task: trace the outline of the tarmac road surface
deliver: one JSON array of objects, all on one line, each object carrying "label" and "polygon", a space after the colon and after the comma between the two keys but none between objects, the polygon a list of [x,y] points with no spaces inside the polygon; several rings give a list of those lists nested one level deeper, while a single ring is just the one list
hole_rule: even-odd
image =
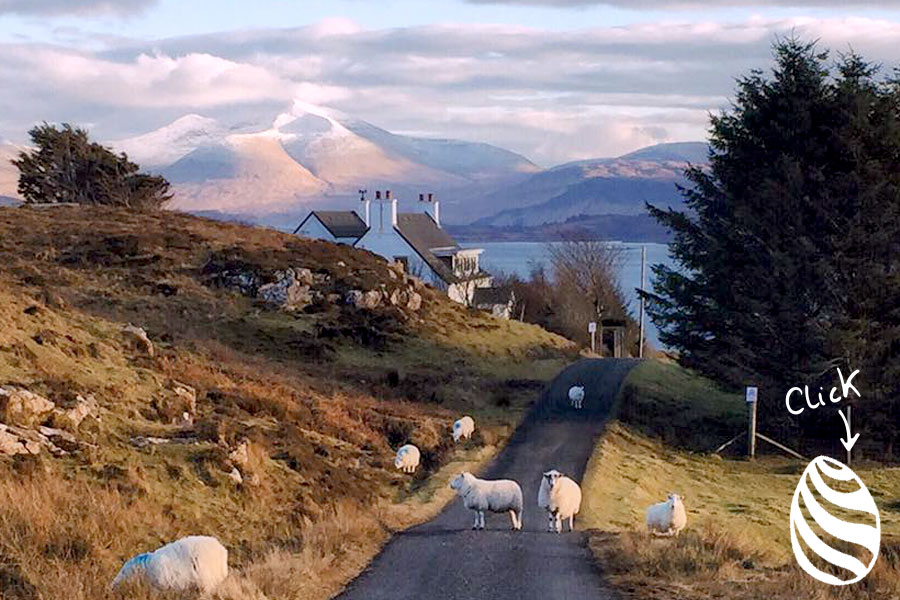
[{"label": "tarmac road surface", "polygon": [[[579,482],[624,376],[638,362],[627,359],[584,359],[563,370],[548,386],[532,413],[526,418],[503,451],[480,477],[491,479],[509,478],[520,482],[524,495],[523,531],[511,531],[509,515],[487,513],[485,531],[472,531],[474,515],[457,499],[431,521],[396,535],[360,576],[337,598],[344,600],[581,600],[613,598],[592,562],[584,532],[547,533],[547,513],[537,507],[536,500],[542,472],[555,467]],[[571,385],[584,385],[586,394],[582,411],[569,408],[567,393]]]}]

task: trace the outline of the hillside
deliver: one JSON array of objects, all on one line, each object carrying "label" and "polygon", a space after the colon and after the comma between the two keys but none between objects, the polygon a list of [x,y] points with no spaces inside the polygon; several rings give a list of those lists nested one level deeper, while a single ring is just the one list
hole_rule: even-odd
[{"label": "hillside", "polygon": [[[571,344],[537,328],[468,311],[368,253],[264,230],[171,213],[136,215],[115,210],[60,208],[0,208],[0,405],[0,469],[0,597],[12,599],[61,598],[92,600],[112,597],[105,587],[125,559],[186,534],[215,534],[228,546],[234,574],[222,598],[328,598],[365,565],[391,532],[432,515],[448,497],[447,473],[489,458],[547,379],[573,356]],[[409,440],[423,448],[423,467],[412,477],[393,470],[393,450]],[[455,449],[449,442],[449,425],[463,411],[479,422],[475,440]]]}]

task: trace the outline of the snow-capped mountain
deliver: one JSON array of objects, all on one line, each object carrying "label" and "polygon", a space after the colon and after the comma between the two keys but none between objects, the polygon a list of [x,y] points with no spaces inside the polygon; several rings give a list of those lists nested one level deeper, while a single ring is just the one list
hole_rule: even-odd
[{"label": "snow-capped mountain", "polygon": [[111,143],[116,150],[123,151],[144,168],[162,174],[173,184],[175,193],[174,208],[195,211],[218,211],[240,214],[295,212],[312,206],[347,205],[360,187],[372,189],[392,189],[396,195],[411,200],[422,192],[437,192],[445,199],[445,214],[452,220],[454,209],[487,187],[518,181],[540,169],[518,154],[485,144],[448,140],[439,140],[396,135],[334,110],[297,101],[286,111],[273,117],[266,127],[227,124],[198,115],[188,115],[150,133]]},{"label": "snow-capped mountain", "polygon": [[5,140],[0,137],[0,197],[7,198],[18,198],[18,193],[17,189],[18,181],[18,170],[10,161],[16,158],[21,150],[20,147]]}]

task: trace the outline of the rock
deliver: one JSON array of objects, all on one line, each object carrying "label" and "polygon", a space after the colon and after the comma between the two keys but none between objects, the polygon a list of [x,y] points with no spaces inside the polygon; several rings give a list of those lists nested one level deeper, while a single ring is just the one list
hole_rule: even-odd
[{"label": "rock", "polygon": [[168,388],[164,390],[161,396],[154,400],[152,404],[163,421],[173,424],[184,425],[193,423],[197,408],[197,391],[191,386],[172,379]]},{"label": "rock", "polygon": [[51,418],[52,423],[55,428],[62,429],[71,432],[76,432],[85,418],[92,415],[96,416],[98,411],[98,405],[92,394],[84,397],[79,394],[76,398],[75,405],[69,409],[55,408],[52,413]]},{"label": "rock", "polygon": [[67,452],[74,452],[81,448],[81,444],[78,439],[70,433],[59,429],[41,426],[39,429],[40,434],[46,438],[55,446]]},{"label": "rock", "polygon": [[19,425],[25,427],[32,427],[44,421],[54,409],[55,404],[43,397],[27,390],[10,386],[2,386],[0,390],[0,421],[10,425]]},{"label": "rock", "polygon": [[136,348],[152,358],[155,352],[154,347],[147,334],[143,328],[129,324],[123,328],[123,332],[129,337]]},{"label": "rock", "polygon": [[228,457],[232,462],[241,467],[246,468],[249,464],[250,459],[249,450],[249,444],[248,440],[243,440],[233,451],[229,453]]},{"label": "rock", "polygon": [[357,306],[361,301],[363,296],[363,292],[359,290],[351,290],[345,294],[344,300],[345,304]]},{"label": "rock", "polygon": [[26,445],[26,441],[14,434],[7,431],[4,425],[0,424],[0,455],[7,456],[12,456],[20,454],[37,454],[40,450],[40,445],[35,449],[33,445],[30,447]]},{"label": "rock", "polygon": [[340,302],[341,298],[340,294],[332,293],[325,295],[325,299],[328,303],[332,304],[336,304]]},{"label": "rock", "polygon": [[181,398],[185,405],[185,409],[181,412],[187,413],[192,417],[196,414],[197,404],[197,394],[196,389],[189,385],[173,380],[172,384],[172,388],[176,396]]},{"label": "rock", "polygon": [[377,290],[370,290],[363,294],[360,304],[357,305],[358,308],[362,308],[373,309],[377,307],[381,304],[382,296],[381,292]]},{"label": "rock", "polygon": [[294,270],[295,280],[304,285],[311,286],[316,282],[316,278],[310,269],[306,268],[298,268]]},{"label": "rock", "polygon": [[273,308],[293,311],[302,309],[312,302],[310,287],[313,281],[312,272],[308,269],[300,269],[296,272],[293,268],[282,271],[275,272],[276,281],[271,283],[260,286],[257,292],[257,297]]},{"label": "rock", "polygon": [[410,292],[409,299],[407,303],[407,307],[409,310],[414,312],[420,310],[422,303],[422,297],[419,293],[415,292]]},{"label": "rock", "polygon": [[243,478],[239,470],[235,467],[229,472],[228,476],[238,485],[243,484]]}]

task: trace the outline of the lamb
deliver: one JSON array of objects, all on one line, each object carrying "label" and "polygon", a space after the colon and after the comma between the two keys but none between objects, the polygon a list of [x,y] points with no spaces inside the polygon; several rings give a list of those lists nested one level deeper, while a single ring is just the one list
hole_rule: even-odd
[{"label": "lamb", "polygon": [[686,525],[687,520],[685,508],[683,502],[683,497],[674,493],[670,493],[666,501],[652,505],[646,510],[646,522],[648,530],[652,533],[658,533],[664,535],[673,535],[677,536]]},{"label": "lamb", "polygon": [[454,442],[458,442],[460,438],[465,439],[469,439],[474,432],[475,428],[474,420],[469,416],[464,416],[454,422],[452,428],[452,433]]},{"label": "lamb", "polygon": [[568,392],[568,396],[570,403],[573,408],[580,409],[582,408],[585,395],[585,390],[583,386],[572,386]]},{"label": "lamb", "polygon": [[582,493],[579,485],[573,480],[554,469],[543,473],[541,484],[538,495],[538,506],[548,511],[548,531],[562,533],[562,522],[568,518],[569,524],[569,531],[573,531],[575,515],[579,512],[582,498]]},{"label": "lamb", "polygon": [[464,472],[456,477],[451,481],[450,486],[463,500],[465,507],[475,511],[475,518],[473,529],[485,529],[485,511],[498,512],[508,512],[511,520],[513,530],[522,530],[523,496],[521,488],[517,482],[510,480],[485,480],[477,478],[469,472]]},{"label": "lamb", "polygon": [[396,457],[394,463],[396,468],[401,470],[405,473],[414,473],[419,464],[421,455],[419,449],[414,445],[410,444],[406,444],[397,451]]},{"label": "lamb", "polygon": [[188,536],[170,543],[154,551],[137,555],[126,562],[110,585],[115,588],[125,581],[137,576],[143,577],[154,589],[182,591],[197,588],[204,593],[211,593],[228,575],[228,551],[216,538],[207,536]]}]

